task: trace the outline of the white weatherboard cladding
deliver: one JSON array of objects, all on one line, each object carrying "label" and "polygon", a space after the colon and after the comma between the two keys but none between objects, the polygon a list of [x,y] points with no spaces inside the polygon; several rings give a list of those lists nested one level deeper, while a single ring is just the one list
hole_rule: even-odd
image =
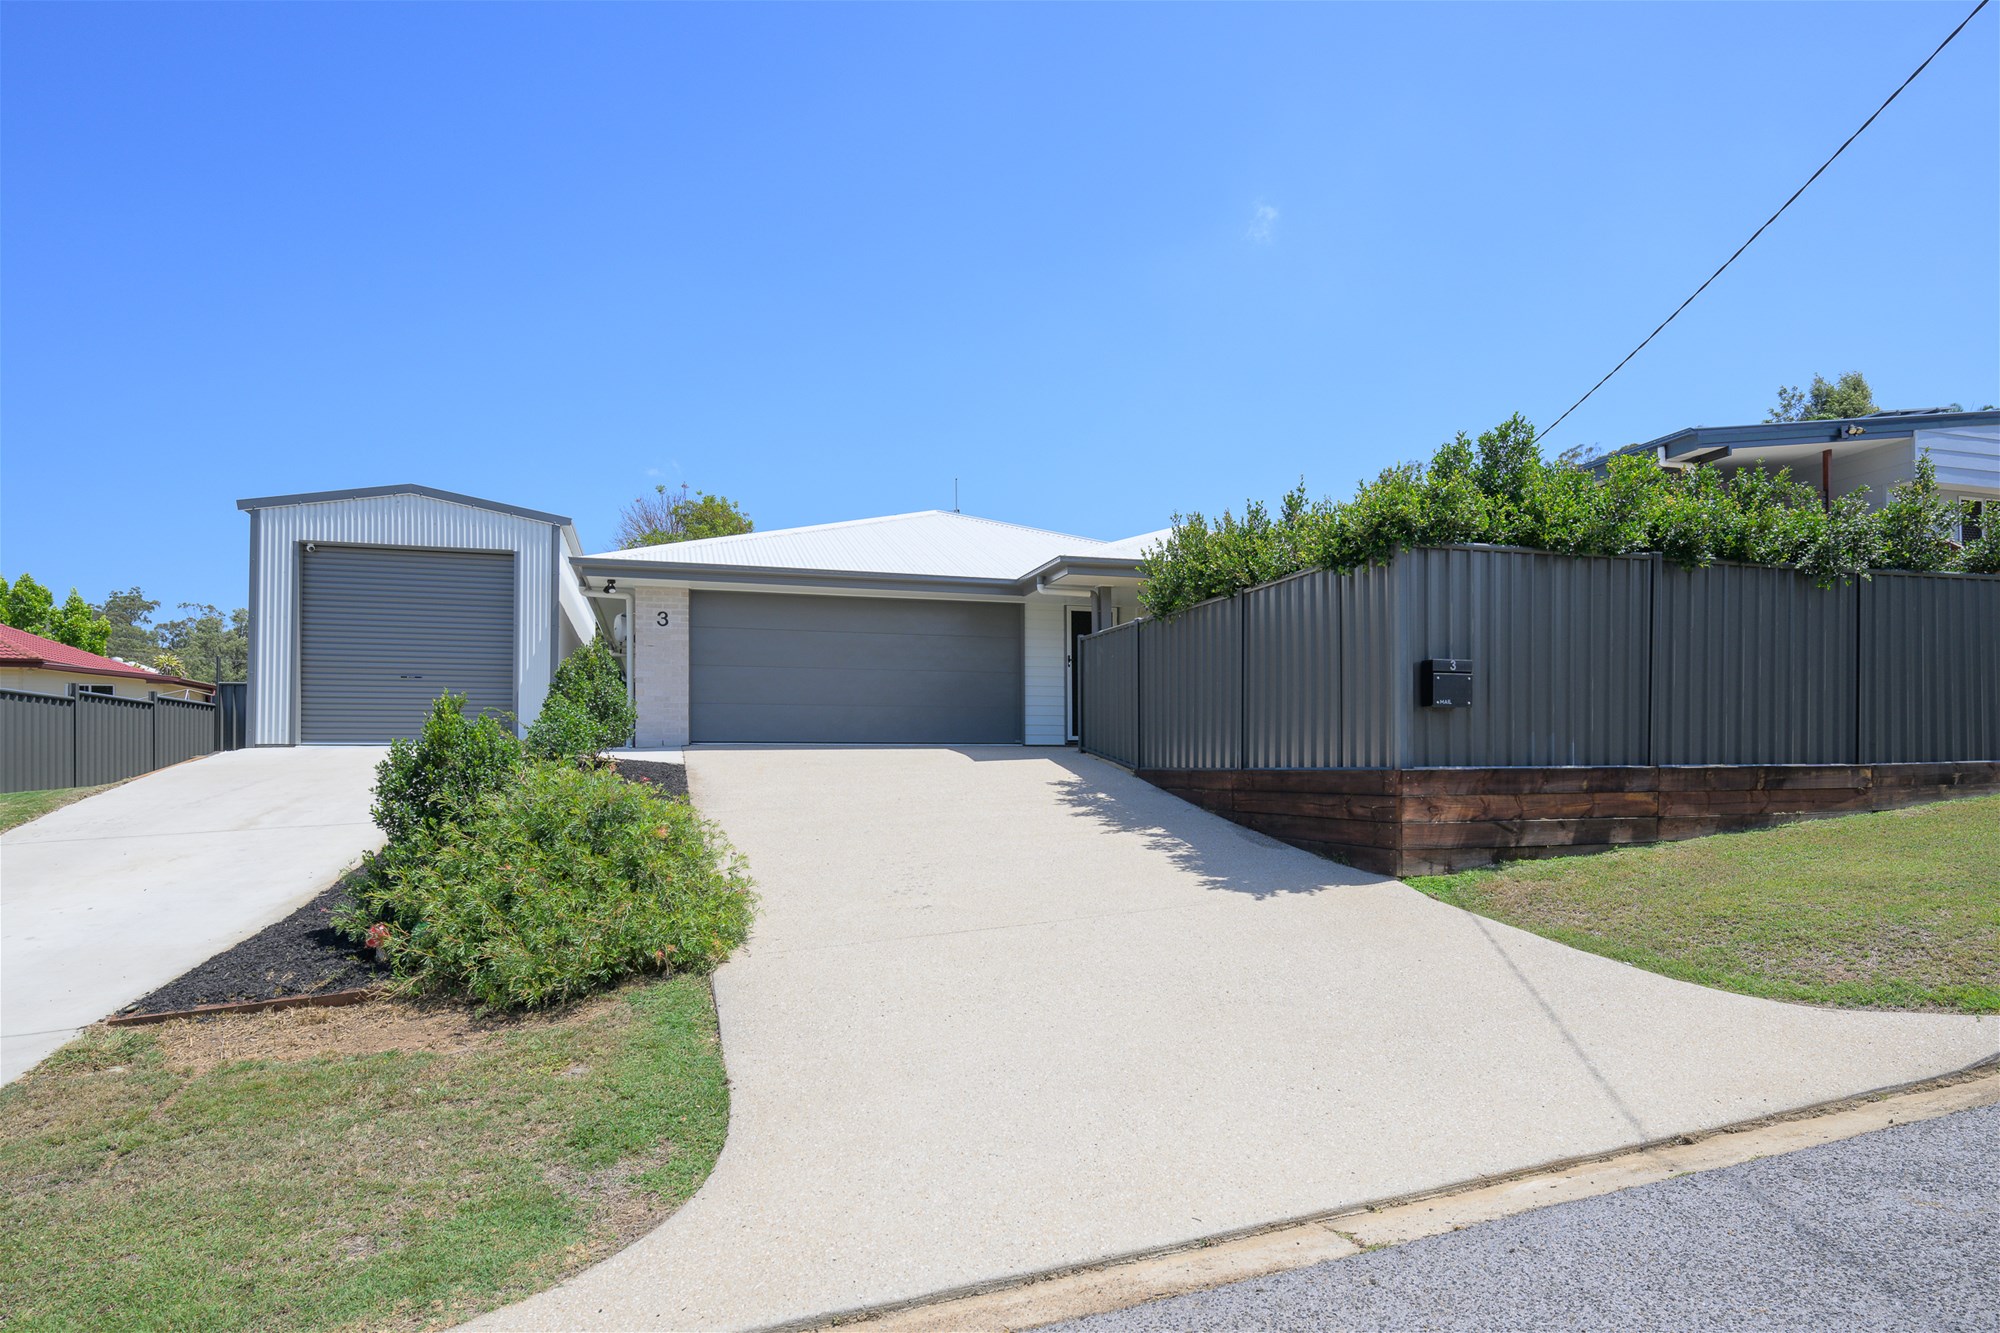
[{"label": "white weatherboard cladding", "polygon": [[[1905,438],[1856,449],[1835,449],[1827,469],[1832,494],[1837,497],[1847,495],[1862,487],[1868,488],[1864,501],[1870,508],[1878,508],[1887,502],[1894,486],[1914,476],[1914,457],[1911,439]],[[1794,479],[1810,485],[1817,491],[1821,482],[1821,467],[1817,458],[1791,464]]]},{"label": "white weatherboard cladding", "polygon": [[1068,677],[1066,663],[1068,610],[1089,608],[1089,600],[1072,601],[1050,596],[1033,596],[1026,600],[1024,635],[1024,743],[1032,745],[1060,745],[1066,743]]},{"label": "white weatherboard cladding", "polygon": [[1938,485],[1943,489],[2000,492],[2000,426],[1970,426],[1966,427],[1919,431],[1916,435],[1917,448],[1928,452],[1936,469]]},{"label": "white weatherboard cladding", "polygon": [[[416,495],[393,495],[276,506],[252,511],[252,668],[248,741],[255,746],[297,742],[298,629],[300,596],[299,547],[306,542],[512,552],[515,556],[515,696],[523,727],[538,714],[552,672],[558,576],[569,582],[567,567],[557,570],[558,551],[567,556],[559,529],[543,521]],[[439,588],[439,597],[450,597],[450,588]]]}]

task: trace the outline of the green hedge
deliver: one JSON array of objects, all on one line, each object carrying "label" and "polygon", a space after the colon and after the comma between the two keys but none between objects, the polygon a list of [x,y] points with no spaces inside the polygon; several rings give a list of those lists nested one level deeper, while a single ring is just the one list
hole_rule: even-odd
[{"label": "green hedge", "polygon": [[1401,548],[1487,542],[1575,554],[1659,553],[1681,565],[1696,566],[1722,560],[1797,568],[1824,584],[1882,569],[2000,572],[2000,524],[1988,523],[1981,538],[1959,550],[1950,539],[1959,508],[1938,494],[1931,461],[1920,458],[1917,478],[1895,488],[1883,509],[1868,511],[1860,490],[1823,505],[1819,492],[1785,473],[1746,468],[1727,478],[1710,466],[1671,471],[1647,456],[1614,455],[1601,475],[1570,458],[1543,460],[1531,424],[1517,415],[1474,440],[1463,434],[1439,448],[1429,464],[1401,464],[1360,485],[1351,502],[1308,501],[1303,484],[1285,496],[1276,517],[1259,501],[1211,522],[1199,513],[1176,515],[1171,535],[1143,559],[1142,605],[1155,617],[1312,567],[1345,571],[1390,559]]}]

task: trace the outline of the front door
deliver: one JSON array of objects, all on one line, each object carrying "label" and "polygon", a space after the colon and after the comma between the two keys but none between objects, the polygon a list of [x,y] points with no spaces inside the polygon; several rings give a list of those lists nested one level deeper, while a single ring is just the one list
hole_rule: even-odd
[{"label": "front door", "polygon": [[1069,671],[1069,702],[1067,735],[1070,740],[1077,740],[1080,735],[1081,697],[1080,649],[1077,641],[1093,632],[1093,612],[1086,609],[1070,609],[1069,614],[1068,667]]}]

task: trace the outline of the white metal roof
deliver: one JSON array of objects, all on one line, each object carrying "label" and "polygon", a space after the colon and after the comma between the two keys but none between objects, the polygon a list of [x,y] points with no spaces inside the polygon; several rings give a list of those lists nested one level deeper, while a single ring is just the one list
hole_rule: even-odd
[{"label": "white metal roof", "polygon": [[1161,529],[1106,543],[1100,548],[1089,553],[1095,555],[1138,558],[1154,547],[1163,544],[1172,534],[1172,528]]},{"label": "white metal roof", "polygon": [[984,579],[1015,579],[1060,556],[1137,555],[1139,548],[1123,549],[1131,543],[1156,541],[1160,533],[1114,543],[939,510],[719,537],[602,553],[601,558],[674,565],[689,564]]}]

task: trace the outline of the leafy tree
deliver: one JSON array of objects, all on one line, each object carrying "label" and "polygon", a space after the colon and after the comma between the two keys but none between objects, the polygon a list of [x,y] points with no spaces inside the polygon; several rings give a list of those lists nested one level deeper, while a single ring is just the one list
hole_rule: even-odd
[{"label": "leafy tree", "polygon": [[50,590],[40,584],[29,574],[24,573],[10,585],[0,579],[0,623],[93,653],[104,653],[110,625],[72,588],[63,604],[58,608]]},{"label": "leafy tree", "polygon": [[755,524],[734,502],[721,495],[689,491],[684,483],[676,494],[663,485],[656,486],[654,497],[640,496],[621,512],[617,539],[621,550],[751,532]]},{"label": "leafy tree", "polygon": [[244,607],[228,613],[226,621],[221,609],[209,604],[181,603],[178,609],[191,614],[160,624],[154,631],[158,645],[153,662],[154,668],[165,673],[205,681],[216,675],[219,658],[221,680],[247,680],[248,662],[248,612]]},{"label": "leafy tree", "polygon": [[1766,422],[1785,422],[1860,417],[1878,411],[1870,388],[1861,372],[1849,371],[1831,383],[1815,373],[1809,390],[1802,392],[1795,386],[1781,386],[1778,391],[1778,404],[1766,417]]},{"label": "leafy tree", "polygon": [[110,593],[96,611],[110,623],[107,655],[151,667],[159,645],[149,618],[162,605],[159,601],[147,598],[140,588],[136,587]]},{"label": "leafy tree", "polygon": [[51,592],[40,584],[29,574],[23,573],[14,582],[7,593],[4,614],[5,623],[15,628],[44,637],[52,637],[49,623],[54,604]]},{"label": "leafy tree", "polygon": [[106,648],[111,628],[110,621],[100,616],[73,587],[63,605],[51,613],[47,637],[101,656]]}]

